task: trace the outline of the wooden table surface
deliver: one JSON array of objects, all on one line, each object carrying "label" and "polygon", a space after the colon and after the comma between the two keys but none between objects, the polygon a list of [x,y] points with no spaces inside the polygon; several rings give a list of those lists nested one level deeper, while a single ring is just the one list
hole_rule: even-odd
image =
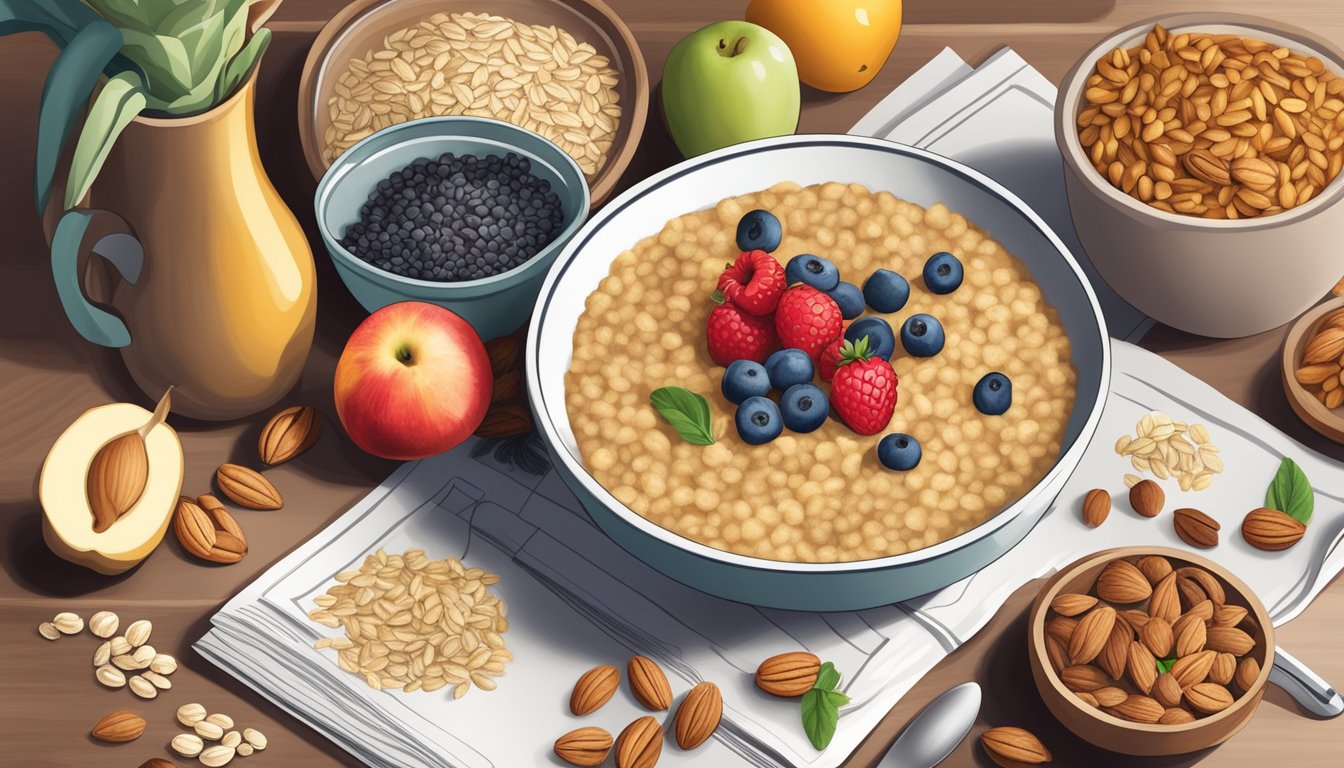
[{"label": "wooden table surface", "polygon": [[[36,107],[53,50],[42,38],[26,35],[0,41],[0,189],[6,246],[0,288],[0,569],[0,647],[6,652],[0,686],[0,764],[32,766],[135,765],[150,757],[164,757],[177,704],[195,700],[269,734],[270,746],[257,765],[314,766],[356,764],[320,736],[200,659],[190,649],[219,605],[284,554],[333,520],[395,467],[360,453],[332,429],[313,451],[269,473],[289,500],[283,512],[239,512],[252,546],[247,559],[230,567],[202,567],[169,538],[141,567],[119,577],[99,576],[56,559],[44,546],[35,489],[43,455],[61,430],[84,409],[113,400],[146,401],[130,382],[116,354],[83,342],[60,312],[40,227],[31,202]],[[1057,765],[1200,766],[1337,766],[1344,722],[1310,720],[1282,691],[1271,689],[1254,721],[1222,748],[1170,760],[1142,760],[1093,751],[1054,723],[1034,693],[1025,663],[1024,610],[1037,585],[1023,586],[979,635],[939,665],[904,698],[846,764],[855,768],[871,767],[913,714],[944,689],[966,680],[979,680],[986,697],[975,735],[988,726],[1016,724],[1040,734],[1054,752]],[[908,0],[904,31],[894,54],[873,83],[859,92],[835,96],[805,89],[801,132],[844,131],[891,89],[947,45],[973,64],[1007,44],[1055,82],[1088,45],[1116,26],[1161,14],[1195,9],[1262,10],[1263,2],[1203,0]],[[299,152],[294,120],[298,76],[311,38],[342,0],[287,0],[272,25],[278,34],[263,66],[258,122],[264,157],[273,179],[300,218],[310,225],[312,183]],[[1275,358],[1285,329],[1235,341],[1210,341],[1158,326],[1142,342],[1303,442],[1339,459],[1344,449],[1310,433],[1289,410],[1279,386]],[[47,643],[34,628],[62,609],[88,615],[101,608],[154,621],[152,644],[182,661],[171,694],[148,704],[95,685],[88,659],[94,645],[88,636]],[[633,28],[656,81],[668,48],[682,35],[706,23],[739,15],[745,0],[609,1]],[[332,417],[330,379],[341,345],[363,314],[319,255],[319,332],[301,383],[287,402],[310,402]],[[1279,632],[1280,643],[1330,681],[1344,681],[1344,654],[1339,653],[1344,612],[1344,585],[1336,581],[1303,615]],[[219,462],[249,457],[260,425],[254,421],[217,425],[174,421],[187,451],[186,491],[203,491]],[[1273,5],[1273,16],[1319,32],[1344,47],[1344,19],[1336,0],[1283,0]],[[124,706],[144,713],[151,724],[144,738],[128,747],[99,745],[86,732],[103,713]],[[655,112],[626,184],[677,160]],[[991,765],[970,738],[945,765]],[[526,735],[548,744],[552,733]]]}]

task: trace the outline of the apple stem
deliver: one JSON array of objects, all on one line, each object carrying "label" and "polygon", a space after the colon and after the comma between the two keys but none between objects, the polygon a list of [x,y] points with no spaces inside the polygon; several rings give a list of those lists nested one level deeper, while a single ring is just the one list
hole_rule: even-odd
[{"label": "apple stem", "polygon": [[730,47],[726,39],[720,39],[717,49],[718,54],[726,57],[734,57],[739,55],[744,52],[748,44],[748,40],[744,35],[735,39]]},{"label": "apple stem", "polygon": [[408,366],[413,363],[413,357],[409,346],[403,344],[396,349],[395,354],[397,360],[403,364]]},{"label": "apple stem", "polygon": [[171,393],[175,387],[170,385],[165,392],[158,403],[149,421],[147,422],[137,431],[143,441],[154,428],[165,421],[171,407]]}]

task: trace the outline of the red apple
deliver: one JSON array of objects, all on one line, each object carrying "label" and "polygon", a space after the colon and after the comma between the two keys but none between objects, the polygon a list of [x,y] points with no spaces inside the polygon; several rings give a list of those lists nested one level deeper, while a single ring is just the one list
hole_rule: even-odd
[{"label": "red apple", "polygon": [[490,404],[494,377],[485,347],[472,326],[452,311],[422,302],[401,302],[384,307],[367,317],[351,335],[335,368],[334,395],[338,418],[353,441],[366,452],[389,459],[412,460],[434,455],[457,446],[478,428]]}]

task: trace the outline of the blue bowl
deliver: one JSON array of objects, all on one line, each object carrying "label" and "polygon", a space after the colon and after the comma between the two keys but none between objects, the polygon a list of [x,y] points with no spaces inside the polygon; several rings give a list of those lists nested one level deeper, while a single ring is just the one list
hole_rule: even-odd
[{"label": "blue bowl", "polygon": [[[316,217],[321,236],[343,282],[362,306],[371,312],[390,304],[408,300],[428,302],[447,308],[469,321],[484,341],[507,334],[521,326],[531,314],[550,265],[587,218],[590,202],[589,189],[580,168],[565,152],[538,134],[499,120],[465,116],[425,118],[391,126],[366,137],[337,158],[319,182],[315,201]],[[338,242],[348,227],[358,221],[360,209],[378,183],[418,159],[436,157],[444,154],[505,155],[511,152],[530,159],[532,174],[548,182],[561,201],[564,218],[559,236],[529,260],[511,270],[485,278],[454,283],[413,279],[387,272],[356,257]]]}]

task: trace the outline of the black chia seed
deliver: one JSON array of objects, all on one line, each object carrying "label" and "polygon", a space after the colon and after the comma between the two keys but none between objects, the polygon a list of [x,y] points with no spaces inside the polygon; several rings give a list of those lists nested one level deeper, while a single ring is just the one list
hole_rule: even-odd
[{"label": "black chia seed", "polygon": [[362,260],[385,271],[415,279],[450,282],[478,279],[508,271],[528,260],[554,240],[563,227],[563,212],[558,196],[551,191],[549,182],[530,173],[530,160],[513,153],[502,156],[449,155],[435,159],[421,158],[379,182],[360,211],[360,220],[347,229],[340,244]]}]

